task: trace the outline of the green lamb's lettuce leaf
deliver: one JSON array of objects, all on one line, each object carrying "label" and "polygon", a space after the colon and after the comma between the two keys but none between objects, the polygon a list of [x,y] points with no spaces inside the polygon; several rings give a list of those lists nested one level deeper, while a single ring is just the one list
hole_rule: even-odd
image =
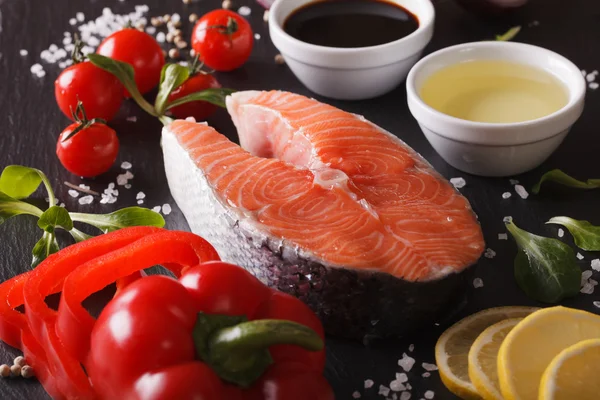
[{"label": "green lamb's lettuce leaf", "polygon": [[159,89],[154,105],[156,112],[160,115],[164,114],[165,109],[169,96],[174,89],[182,85],[190,76],[190,70],[182,65],[176,64],[166,64],[161,71],[161,80],[159,85]]},{"label": "green lamb's lettuce leaf", "polygon": [[515,240],[519,249],[514,264],[515,279],[523,291],[530,297],[536,300],[547,303],[556,303],[565,298],[574,296],[579,293],[581,281],[581,271],[576,262],[573,250],[567,245],[558,240],[535,235],[518,228],[512,221],[506,224],[508,230]]},{"label": "green lamb's lettuce leaf", "polygon": [[550,219],[546,224],[559,224],[565,226],[569,231],[573,237],[576,245],[580,248],[587,251],[600,251],[600,226],[593,226],[589,221],[577,220],[563,216],[558,216]]},{"label": "green lamb's lettuce leaf", "polygon": [[158,213],[146,208],[136,207],[128,207],[109,214],[99,215],[94,214],[72,213],[70,214],[73,221],[82,222],[96,227],[106,233],[127,227],[140,226],[145,226],[164,227],[165,222],[163,217]]},{"label": "green lamb's lettuce leaf", "polygon": [[43,212],[37,207],[25,202],[15,199],[0,191],[0,224],[4,223],[8,219],[14,216],[21,215],[30,215],[38,217],[42,215]]},{"label": "green lamb's lettuce leaf", "polygon": [[548,172],[543,175],[538,183],[531,189],[534,194],[539,194],[542,184],[547,181],[550,182],[554,182],[565,186],[582,189],[591,189],[600,188],[600,179],[590,179],[585,182],[573,178],[557,168]]},{"label": "green lamb's lettuce leaf", "polygon": [[68,212],[65,208],[58,206],[52,206],[43,213],[40,217],[38,221],[38,226],[45,231],[50,232],[54,232],[56,228],[61,228],[67,231],[73,230],[73,222]]},{"label": "green lamb's lettuce leaf", "polygon": [[58,243],[54,232],[44,231],[42,238],[37,242],[32,251],[33,258],[32,259],[32,268],[34,268],[47,258],[49,256],[59,251]]}]

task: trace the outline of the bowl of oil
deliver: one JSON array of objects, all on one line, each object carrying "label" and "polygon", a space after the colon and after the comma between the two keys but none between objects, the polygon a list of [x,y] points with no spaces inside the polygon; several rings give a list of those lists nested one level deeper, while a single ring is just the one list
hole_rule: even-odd
[{"label": "bowl of oil", "polygon": [[583,111],[586,86],[580,70],[571,62],[557,53],[540,47],[515,42],[476,42],[449,47],[425,57],[414,66],[407,77],[407,92],[409,108],[430,143],[446,162],[458,169],[471,174],[485,176],[508,176],[520,174],[539,166],[557,149]]}]

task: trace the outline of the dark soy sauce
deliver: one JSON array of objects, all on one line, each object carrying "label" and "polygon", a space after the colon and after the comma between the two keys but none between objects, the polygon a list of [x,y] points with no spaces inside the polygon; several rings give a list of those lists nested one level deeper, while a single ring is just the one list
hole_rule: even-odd
[{"label": "dark soy sauce", "polygon": [[329,47],[348,48],[354,48],[374,46],[391,42],[407,36],[417,30],[419,23],[417,17],[407,10],[396,4],[382,0],[324,0],[310,3],[292,13],[284,23],[284,31],[296,39],[312,44]]}]

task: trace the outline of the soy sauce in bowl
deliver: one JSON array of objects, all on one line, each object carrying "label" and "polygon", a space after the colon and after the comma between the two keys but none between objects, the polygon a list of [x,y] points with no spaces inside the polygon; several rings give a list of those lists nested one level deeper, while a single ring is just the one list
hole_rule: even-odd
[{"label": "soy sauce in bowl", "polygon": [[397,4],[383,0],[322,0],[307,4],[292,13],[285,22],[283,27],[285,32],[296,39],[308,43],[321,46],[343,48],[357,48],[375,46],[395,41],[407,36],[416,31],[419,26],[418,18],[409,11]]}]

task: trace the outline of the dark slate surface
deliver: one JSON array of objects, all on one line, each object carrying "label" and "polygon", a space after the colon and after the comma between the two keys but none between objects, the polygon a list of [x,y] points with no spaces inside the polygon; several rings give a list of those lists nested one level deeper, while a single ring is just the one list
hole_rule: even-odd
[{"label": "dark slate surface", "polygon": [[[135,4],[149,3],[151,16],[177,11],[186,17],[191,12],[202,13],[220,6],[220,0],[200,0],[187,7],[179,1],[146,0],[136,3],[132,0],[0,0],[0,167],[12,164],[22,164],[43,169],[51,179],[59,198],[71,211],[104,212],[135,204],[135,194],[141,190],[147,194],[146,205],[150,207],[167,203],[174,206],[174,212],[165,218],[170,229],[188,229],[185,220],[171,199],[163,170],[159,145],[160,123],[147,116],[132,103],[124,104],[119,119],[111,124],[119,132],[122,146],[118,162],[110,172],[95,180],[85,182],[100,191],[121,172],[118,167],[123,160],[133,162],[133,189],[122,189],[117,204],[81,206],[69,196],[63,182],[81,183],[79,178],[72,176],[61,167],[54,153],[57,136],[68,122],[55,105],[52,84],[59,71],[57,66],[45,66],[47,77],[35,79],[29,71],[30,66],[39,60],[39,53],[53,43],[60,43],[63,31],[71,29],[68,21],[78,10],[95,19],[107,5],[117,12],[130,12]],[[555,237],[557,226],[544,226],[543,222],[554,215],[566,215],[600,224],[599,193],[549,188],[540,196],[523,200],[514,195],[510,200],[502,200],[501,193],[512,190],[508,179],[485,179],[467,175],[448,166],[430,147],[407,109],[403,85],[390,94],[372,101],[331,103],[352,112],[358,113],[396,134],[418,151],[447,178],[463,176],[468,184],[462,191],[471,201],[480,218],[488,245],[499,254],[494,260],[483,259],[471,272],[484,280],[485,287],[467,292],[468,304],[454,319],[484,308],[501,305],[533,305],[516,287],[512,274],[512,261],[516,248],[511,241],[498,241],[497,234],[504,231],[502,217],[511,214],[519,225],[531,231]],[[600,69],[598,39],[600,35],[600,2],[588,0],[533,0],[515,15],[499,20],[488,20],[466,13],[451,1],[437,1],[436,33],[428,52],[453,44],[490,38],[519,23],[525,27],[515,40],[547,47],[564,55],[586,70]],[[436,372],[429,378],[422,378],[421,362],[433,362],[433,346],[444,326],[434,326],[413,337],[366,348],[360,344],[332,339],[328,340],[328,362],[326,374],[339,399],[350,399],[354,390],[359,390],[366,399],[376,399],[379,384],[388,385],[398,371],[397,361],[412,342],[417,363],[409,375],[413,398],[421,398],[426,390],[434,390],[436,399],[454,398],[443,387]],[[517,178],[529,188],[542,173],[551,168],[560,168],[580,178],[599,177],[600,90],[588,92],[586,111],[560,149],[540,168]],[[237,6],[245,4],[252,6],[251,24],[261,36],[250,60],[241,70],[217,76],[224,85],[240,89],[282,89],[310,95],[286,67],[275,65],[273,58],[276,52],[269,39],[261,8],[248,0],[236,0]],[[28,270],[31,248],[41,234],[32,218],[24,217],[11,220],[0,227],[0,281]],[[47,397],[39,384],[34,381],[9,380],[0,382],[0,399],[42,399]],[[224,111],[208,122],[235,139],[235,130]],[[581,295],[564,304],[598,312],[591,302],[600,299],[600,295]],[[0,362],[10,362],[18,352],[0,344]],[[580,266],[588,270],[593,254],[585,254]],[[374,388],[363,391],[363,381],[368,378],[375,380]],[[138,123],[126,122],[125,117],[137,115]],[[25,58],[19,55],[20,48],[30,50]],[[529,26],[534,21],[539,21],[539,26]]]}]

